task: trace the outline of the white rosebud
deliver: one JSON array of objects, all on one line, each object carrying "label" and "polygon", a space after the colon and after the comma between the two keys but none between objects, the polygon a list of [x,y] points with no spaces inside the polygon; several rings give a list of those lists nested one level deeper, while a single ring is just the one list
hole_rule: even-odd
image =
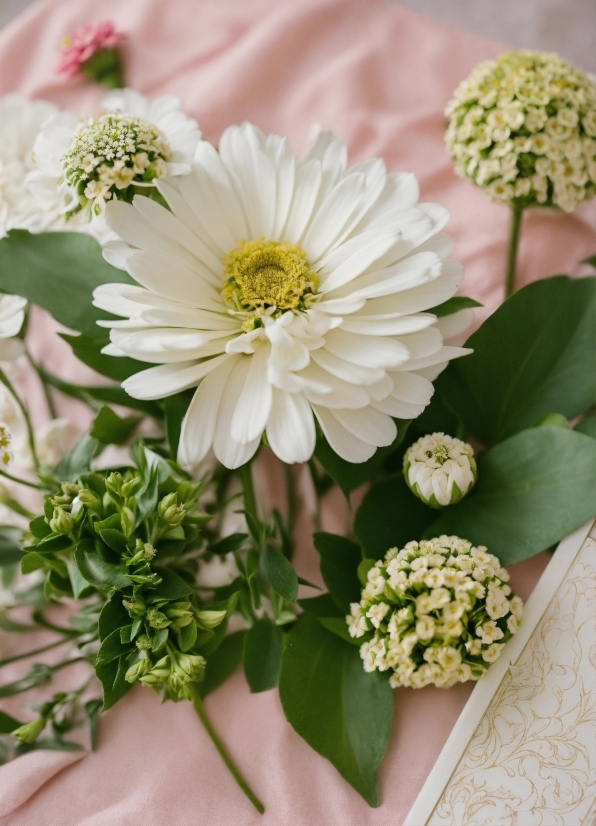
[{"label": "white rosebud", "polygon": [[473,448],[467,443],[443,433],[434,433],[421,438],[408,448],[404,457],[404,473],[406,481],[412,492],[424,502],[435,509],[459,502],[473,486],[477,477],[476,465]]}]

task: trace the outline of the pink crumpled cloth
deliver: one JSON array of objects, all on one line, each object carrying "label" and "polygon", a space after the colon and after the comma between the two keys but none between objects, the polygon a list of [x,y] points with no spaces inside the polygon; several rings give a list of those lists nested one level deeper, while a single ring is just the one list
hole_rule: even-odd
[{"label": "pink crumpled cloth", "polygon": [[[82,24],[108,18],[128,35],[125,63],[128,85],[152,96],[173,92],[181,97],[188,112],[197,118],[207,139],[216,141],[226,125],[248,119],[264,130],[288,135],[295,150],[303,150],[313,121],[336,130],[349,146],[351,161],[382,155],[390,170],[411,170],[419,177],[423,200],[435,200],[447,206],[453,215],[447,230],[458,240],[454,256],[464,261],[468,272],[462,291],[484,303],[479,319],[493,311],[501,300],[509,211],[488,201],[472,184],[456,179],[443,143],[443,109],[456,85],[475,64],[502,51],[500,46],[379,0],[102,0],[41,0],[0,33],[0,93],[16,91],[47,99],[84,114],[96,112],[102,91],[79,81],[68,81],[55,75],[61,39]],[[99,750],[92,753],[33,752],[0,769],[0,826],[363,826],[400,826],[420,789],[469,695],[470,687],[396,691],[393,735],[380,777],[382,806],[373,810],[285,722],[276,690],[251,696],[240,671],[207,700],[208,713],[247,778],[266,805],[266,815],[259,817],[233,782],[187,703],[160,705],[157,696],[138,687],[100,720]],[[578,261],[596,251],[596,211],[592,203],[567,216],[535,211],[526,216],[519,261],[519,284],[561,272],[582,274]],[[47,320],[37,316],[34,348],[59,375],[72,379],[73,360]],[[312,524],[305,510],[299,522],[298,572],[320,582],[311,540]],[[549,558],[544,554],[512,567],[513,587],[526,599]],[[325,528],[341,532],[344,521],[340,496],[326,501]],[[263,497],[278,487],[273,467],[260,484]],[[80,381],[89,381],[89,372],[78,366]],[[74,417],[83,415],[72,406],[64,408]],[[30,664],[12,668],[11,679]]]}]

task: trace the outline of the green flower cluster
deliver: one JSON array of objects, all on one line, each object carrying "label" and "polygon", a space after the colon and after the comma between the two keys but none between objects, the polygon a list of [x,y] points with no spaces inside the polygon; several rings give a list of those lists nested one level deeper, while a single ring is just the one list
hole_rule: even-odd
[{"label": "green flower cluster", "polygon": [[361,601],[351,605],[351,614],[346,618],[352,638],[367,637],[360,650],[366,671],[392,671],[390,685],[418,688],[431,684],[448,688],[457,682],[477,680],[498,657],[503,646],[516,631],[522,611],[522,601],[517,597],[511,597],[511,590],[507,583],[509,575],[497,558],[482,547],[473,547],[470,542],[454,536],[443,536],[426,541],[408,543],[402,551],[394,548],[369,569]]},{"label": "green flower cluster", "polygon": [[538,205],[555,206],[569,213],[596,193],[596,83],[582,72],[571,66],[555,54],[530,51],[507,52],[497,59],[480,63],[457,89],[446,110],[449,119],[446,141],[460,177],[470,177],[478,186],[485,187],[492,200],[526,207]]}]

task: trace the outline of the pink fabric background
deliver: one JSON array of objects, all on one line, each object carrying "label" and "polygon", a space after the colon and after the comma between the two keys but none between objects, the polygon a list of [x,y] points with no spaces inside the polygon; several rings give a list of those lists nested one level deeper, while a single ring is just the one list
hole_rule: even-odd
[{"label": "pink fabric background", "polygon": [[[478,316],[483,319],[501,300],[508,216],[505,208],[490,204],[479,190],[455,177],[443,144],[443,109],[456,85],[477,62],[499,53],[501,46],[377,0],[121,0],[43,0],[0,33],[0,92],[18,91],[86,113],[95,112],[102,92],[83,83],[66,81],[55,76],[58,44],[69,31],[85,22],[110,18],[130,36],[125,59],[128,84],[147,94],[177,93],[201,124],[205,138],[216,141],[227,124],[249,119],[265,130],[287,134],[296,150],[303,150],[313,121],[336,130],[348,144],[352,161],[383,155],[390,170],[413,170],[420,180],[423,199],[439,201],[452,211],[449,231],[457,240],[456,254],[468,267],[462,291],[485,303]],[[327,826],[397,826],[402,823],[469,694],[469,687],[396,691],[392,741],[381,774],[382,807],[373,811],[285,722],[276,691],[251,696],[240,672],[207,700],[208,711],[220,733],[268,811],[260,818],[231,780],[187,703],[160,705],[157,696],[140,687],[101,719],[99,750],[86,756],[36,751],[0,769],[0,826]],[[578,261],[596,251],[596,213],[593,203],[568,216],[534,212],[526,217],[520,255],[520,284],[560,272],[582,274]],[[59,374],[72,377],[72,360],[46,320],[38,317],[35,348]],[[312,525],[305,510],[299,525],[298,572],[311,580],[319,577],[310,539]],[[549,558],[544,554],[512,568],[514,590],[527,597]],[[341,500],[332,496],[326,504],[326,529],[342,530]],[[261,481],[263,495],[276,488],[274,468]],[[27,670],[28,662],[2,671],[3,682]],[[82,382],[90,377],[79,367]],[[2,706],[16,712],[15,703]]]}]

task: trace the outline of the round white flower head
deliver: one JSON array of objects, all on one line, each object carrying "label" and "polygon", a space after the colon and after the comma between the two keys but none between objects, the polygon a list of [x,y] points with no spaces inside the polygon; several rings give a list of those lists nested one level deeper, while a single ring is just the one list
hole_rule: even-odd
[{"label": "round white flower head", "polygon": [[41,197],[44,193],[59,191],[62,202],[62,211],[70,216],[82,213],[81,218],[88,221],[104,211],[106,203],[112,199],[131,201],[135,193],[155,194],[155,182],[166,177],[189,174],[193,156],[201,134],[196,122],[181,111],[179,100],[171,95],[151,101],[130,88],[110,93],[103,101],[104,113],[97,117],[80,120],[70,113],[62,112],[49,119],[36,140],[33,154],[37,169],[28,176],[28,187]]},{"label": "round white flower head", "polygon": [[429,684],[445,687],[470,680],[477,680],[498,657],[504,645],[518,629],[523,605],[519,597],[510,597],[511,589],[505,584],[506,574],[496,557],[458,537],[444,535],[434,539],[408,543],[403,550],[392,549],[369,570],[361,601],[351,605],[351,614],[346,617],[350,635],[355,638],[366,637],[359,651],[366,671],[390,671],[391,687],[404,686],[419,688]]},{"label": "round white flower head", "polygon": [[303,157],[295,157],[284,138],[265,135],[249,124],[224,131],[218,152],[207,141],[199,144],[192,174],[157,184],[171,211],[147,198],[137,198],[133,205],[111,201],[106,212],[108,224],[125,241],[107,245],[104,254],[111,263],[127,270],[140,286],[107,284],[94,291],[95,304],[126,320],[109,323],[112,344],[103,352],[160,364],[131,377],[122,385],[133,398],[157,400],[199,384],[182,427],[179,460],[185,465],[200,462],[212,446],[221,463],[233,469],[250,460],[265,430],[270,447],[285,463],[302,462],[312,457],[316,438],[315,418],[333,450],[349,462],[364,462],[381,446],[391,444],[397,432],[393,418],[413,418],[421,413],[433,395],[432,381],[450,359],[470,351],[443,345],[443,320],[426,311],[452,296],[463,274],[461,264],[445,259],[451,248],[451,240],[440,232],[449,215],[436,204],[418,204],[418,184],[411,174],[388,174],[382,161],[375,158],[347,169],[346,148],[333,133],[321,132]]},{"label": "round white flower head", "polygon": [[13,94],[0,97],[0,238],[4,237],[11,229],[26,229],[33,232],[38,232],[48,228],[58,215],[58,199],[55,195],[53,205],[45,202],[42,206],[37,198],[26,187],[26,176],[33,168],[32,152],[35,140],[42,124],[59,110],[53,105],[44,101],[31,101],[18,95]]},{"label": "round white flower head", "polygon": [[506,52],[497,59],[480,63],[457,89],[446,110],[449,120],[446,139],[459,176],[471,178],[478,186],[484,187],[492,200],[526,207],[539,205],[555,206],[569,213],[596,193],[596,82],[581,71],[571,66],[555,54],[531,51]]},{"label": "round white flower head", "polygon": [[459,502],[471,489],[476,481],[477,473],[473,448],[469,444],[443,433],[434,433],[419,439],[409,447],[404,456],[404,474],[407,484],[415,495],[431,507],[438,508]]}]

